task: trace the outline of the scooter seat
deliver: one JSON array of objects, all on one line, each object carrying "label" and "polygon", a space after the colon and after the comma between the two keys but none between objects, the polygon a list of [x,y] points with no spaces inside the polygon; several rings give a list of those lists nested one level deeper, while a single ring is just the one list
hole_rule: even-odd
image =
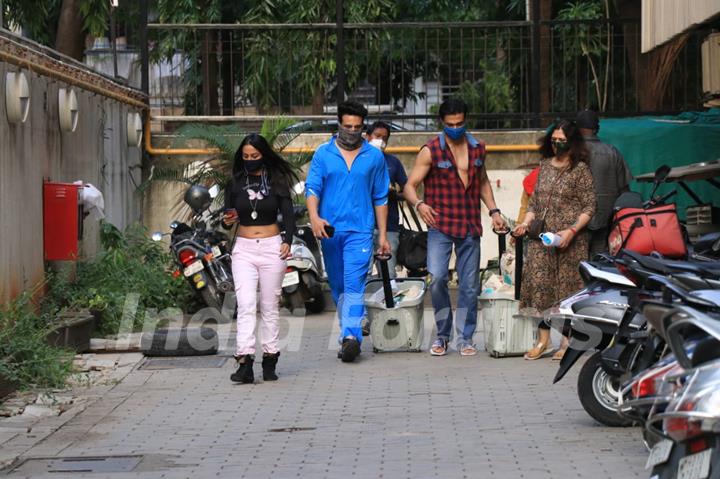
[{"label": "scooter seat", "polygon": [[628,250],[623,250],[623,254],[635,260],[644,268],[666,275],[676,274],[684,272],[693,273],[706,278],[720,279],[720,262],[696,262],[676,260],[671,260],[644,255]]}]

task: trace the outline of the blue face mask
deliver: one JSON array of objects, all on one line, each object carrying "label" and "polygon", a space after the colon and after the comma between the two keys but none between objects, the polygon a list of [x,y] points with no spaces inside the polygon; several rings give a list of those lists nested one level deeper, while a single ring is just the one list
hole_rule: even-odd
[{"label": "blue face mask", "polygon": [[453,140],[458,140],[462,138],[466,133],[466,127],[464,126],[453,128],[445,126],[443,131],[447,136]]}]

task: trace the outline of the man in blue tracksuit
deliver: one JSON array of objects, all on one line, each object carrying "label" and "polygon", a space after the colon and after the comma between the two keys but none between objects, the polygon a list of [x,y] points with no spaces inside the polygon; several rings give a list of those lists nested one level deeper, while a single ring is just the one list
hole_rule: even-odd
[{"label": "man in blue tracksuit", "polygon": [[[389,186],[389,176],[382,152],[365,141],[362,136],[363,124],[368,112],[361,104],[354,102],[344,102],[338,106],[338,133],[315,151],[306,181],[306,196],[308,212],[314,235],[321,239],[322,249],[333,297],[337,307],[341,331],[341,348],[338,356],[344,362],[352,362],[360,352],[360,344],[362,339],[361,322],[365,314],[363,298],[366,274],[373,254],[373,231],[377,222],[379,253],[386,254],[391,251],[387,238],[387,201]],[[334,234],[329,235],[326,226],[334,227]]]}]

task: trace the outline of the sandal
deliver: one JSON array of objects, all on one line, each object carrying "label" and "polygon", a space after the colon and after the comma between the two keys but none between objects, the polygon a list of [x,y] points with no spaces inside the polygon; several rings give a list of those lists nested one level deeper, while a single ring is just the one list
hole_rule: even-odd
[{"label": "sandal", "polygon": [[459,352],[461,356],[472,356],[477,355],[478,351],[475,345],[468,343],[464,343],[466,344],[462,344],[459,348]]},{"label": "sandal", "polygon": [[551,348],[550,343],[544,344],[546,343],[538,342],[537,345],[524,354],[524,359],[529,360],[536,360],[540,358],[547,350]]},{"label": "sandal", "polygon": [[438,338],[434,341],[431,347],[430,352],[431,356],[443,356],[447,354],[447,344],[448,346],[447,340]]},{"label": "sandal", "polygon": [[554,353],[551,359],[554,361],[558,361],[562,360],[567,348],[560,348]]}]

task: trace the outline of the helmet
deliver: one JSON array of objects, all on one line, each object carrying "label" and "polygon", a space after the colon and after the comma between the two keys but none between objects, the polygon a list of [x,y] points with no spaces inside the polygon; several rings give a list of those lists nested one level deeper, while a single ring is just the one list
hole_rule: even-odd
[{"label": "helmet", "polygon": [[197,215],[210,207],[212,200],[209,190],[205,187],[200,185],[193,185],[185,191],[184,200],[193,210]]}]

